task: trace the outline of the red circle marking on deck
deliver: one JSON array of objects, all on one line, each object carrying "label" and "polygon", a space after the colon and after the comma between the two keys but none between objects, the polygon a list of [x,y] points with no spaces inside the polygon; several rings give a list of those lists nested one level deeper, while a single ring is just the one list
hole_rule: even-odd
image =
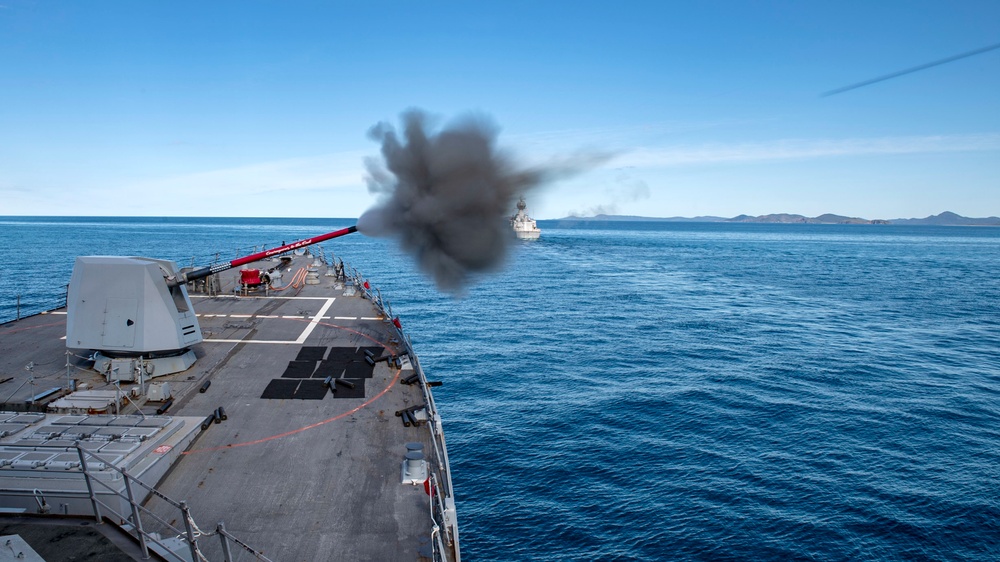
[{"label": "red circle marking on deck", "polygon": [[[182,455],[231,449],[233,448],[254,445],[289,436],[342,419],[347,416],[354,414],[368,406],[383,396],[397,383],[402,370],[397,368],[395,375],[386,388],[367,401],[351,410],[321,421],[282,433],[250,441],[235,443],[214,447],[184,451]],[[356,334],[375,343],[388,351],[388,346],[367,335],[352,329],[330,323],[316,322],[316,324],[348,331]],[[293,319],[299,321],[308,322],[311,320],[301,319]]]}]

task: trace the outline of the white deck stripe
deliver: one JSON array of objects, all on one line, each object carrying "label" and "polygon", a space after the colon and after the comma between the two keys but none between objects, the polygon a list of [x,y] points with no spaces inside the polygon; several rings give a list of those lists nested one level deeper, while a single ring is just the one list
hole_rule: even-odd
[{"label": "white deck stripe", "polygon": [[249,298],[271,300],[325,300],[326,297],[298,297],[276,296],[271,296],[263,297],[265,296],[244,297],[233,295],[219,295],[215,296],[199,295],[189,295],[190,298],[205,298],[228,299],[234,299]]},{"label": "white deck stripe", "polygon": [[[283,316],[275,315],[256,315],[234,314],[230,315],[220,314],[197,314],[196,316],[204,318],[248,318],[271,319],[283,318],[288,319],[300,319],[309,318],[309,315],[287,315]],[[382,317],[376,317],[336,316],[334,317],[326,316],[311,318],[321,320],[337,319],[335,320],[359,320],[378,321],[385,319]]]},{"label": "white deck stripe", "polygon": [[[335,298],[322,298],[326,301],[315,316],[311,317],[309,323],[297,339],[293,341],[283,340],[258,340],[236,339],[203,339],[204,342],[227,343],[244,343],[267,344],[302,345],[321,320],[328,317],[324,315],[334,303]],[[307,318],[307,316],[283,316],[282,318],[302,319]],[[317,298],[311,300],[321,300]],[[241,317],[249,317],[247,316],[238,316]]]},{"label": "white deck stripe", "polygon": [[204,339],[203,342],[222,343],[239,343],[262,344],[272,344],[295,345],[299,345],[298,341],[281,340],[283,341],[273,340],[252,340],[230,339]]},{"label": "white deck stripe", "polygon": [[321,308],[315,317],[313,317],[306,328],[296,341],[296,343],[302,344],[316,327],[318,324],[320,319],[328,312],[329,308],[333,305],[335,298],[328,298],[325,304]]},{"label": "white deck stripe", "polygon": [[270,343],[284,345],[299,345],[298,342],[294,342],[289,340],[202,340],[203,342],[222,343]]}]

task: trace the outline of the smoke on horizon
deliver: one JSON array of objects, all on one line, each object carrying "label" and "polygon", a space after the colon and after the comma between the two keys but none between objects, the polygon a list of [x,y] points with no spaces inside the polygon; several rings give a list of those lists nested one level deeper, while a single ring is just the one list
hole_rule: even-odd
[{"label": "smoke on horizon", "polygon": [[369,136],[381,144],[382,161],[372,158],[366,160],[368,191],[382,195],[382,200],[359,217],[357,229],[365,235],[395,237],[403,250],[414,256],[420,268],[430,275],[440,289],[456,293],[466,286],[473,274],[494,270],[503,263],[509,243],[514,239],[508,221],[516,198],[549,181],[583,171],[605,160],[606,156],[577,157],[546,166],[518,168],[511,156],[496,146],[498,128],[485,116],[466,116],[439,130],[433,128],[426,113],[415,109],[402,114],[403,130],[401,139],[390,123],[380,123],[369,130]]},{"label": "smoke on horizon", "polygon": [[614,179],[614,183],[604,190],[605,195],[610,201],[592,206],[581,211],[574,209],[567,212],[568,217],[592,217],[602,215],[618,215],[618,203],[629,203],[649,199],[651,194],[650,189],[644,180],[634,178],[626,168],[619,168]]}]

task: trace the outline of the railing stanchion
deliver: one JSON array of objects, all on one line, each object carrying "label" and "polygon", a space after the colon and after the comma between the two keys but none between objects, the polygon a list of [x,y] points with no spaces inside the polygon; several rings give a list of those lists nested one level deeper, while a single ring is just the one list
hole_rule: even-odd
[{"label": "railing stanchion", "polygon": [[132,516],[132,523],[136,530],[140,546],[143,552],[143,558],[148,559],[150,558],[144,530],[143,529],[138,504],[136,503],[131,484],[131,477],[123,467],[121,472],[126,490],[129,503],[131,508]]},{"label": "railing stanchion", "polygon": [[224,525],[222,521],[220,521],[217,527],[217,531],[220,537],[221,543],[222,541],[223,558],[225,562],[232,562],[232,557]]},{"label": "railing stanchion", "polygon": [[99,506],[89,472],[85,456],[82,447],[77,442],[76,447],[81,463],[81,467],[92,504],[96,521],[101,524],[102,519]]},{"label": "railing stanchion", "polygon": [[186,532],[191,552],[192,561],[199,561],[199,551],[197,546],[197,542],[192,525],[190,511],[185,501],[181,501],[180,504],[183,515]]}]

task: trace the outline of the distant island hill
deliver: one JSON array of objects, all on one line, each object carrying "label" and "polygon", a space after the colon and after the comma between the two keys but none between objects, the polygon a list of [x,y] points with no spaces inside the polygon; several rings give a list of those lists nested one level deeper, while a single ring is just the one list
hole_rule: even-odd
[{"label": "distant island hill", "polygon": [[771,223],[798,224],[874,224],[956,226],[1000,226],[1000,217],[975,218],[965,217],[948,211],[923,218],[893,219],[868,219],[830,214],[825,214],[814,217],[785,213],[756,216],[742,215],[730,218],[712,216],[659,218],[621,215],[608,215],[602,214],[586,217],[570,216],[554,220],[563,221],[638,221],[701,222]]}]

